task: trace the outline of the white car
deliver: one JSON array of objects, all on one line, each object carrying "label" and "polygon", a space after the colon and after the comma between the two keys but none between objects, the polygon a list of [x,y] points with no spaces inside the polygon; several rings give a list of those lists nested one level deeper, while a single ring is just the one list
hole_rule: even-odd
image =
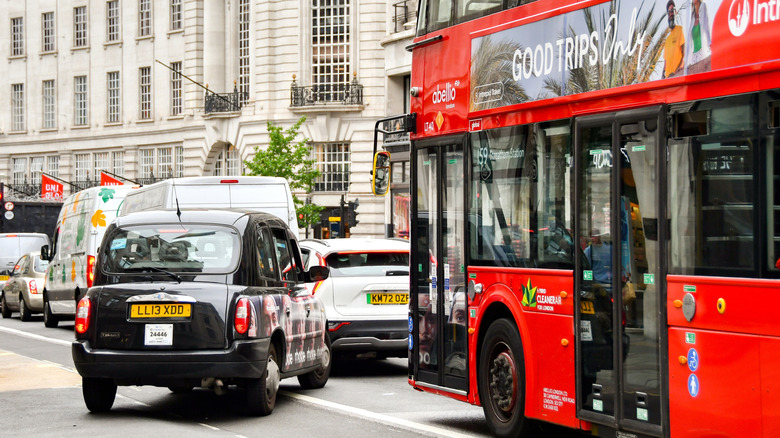
[{"label": "white car", "polygon": [[309,286],[313,294],[323,302],[328,320],[328,330],[334,355],[352,357],[375,357],[380,358],[408,356],[408,335],[409,261],[410,243],[402,239],[365,239],[347,238],[326,240],[310,239],[299,241],[305,269],[315,266],[328,266],[331,275],[325,280]]}]

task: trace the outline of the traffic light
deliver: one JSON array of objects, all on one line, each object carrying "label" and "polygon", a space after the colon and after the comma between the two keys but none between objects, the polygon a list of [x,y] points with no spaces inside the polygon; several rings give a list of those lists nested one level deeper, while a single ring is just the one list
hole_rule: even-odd
[{"label": "traffic light", "polygon": [[349,226],[352,227],[357,226],[358,222],[357,215],[357,208],[359,205],[359,200],[355,198],[355,201],[348,202]]}]

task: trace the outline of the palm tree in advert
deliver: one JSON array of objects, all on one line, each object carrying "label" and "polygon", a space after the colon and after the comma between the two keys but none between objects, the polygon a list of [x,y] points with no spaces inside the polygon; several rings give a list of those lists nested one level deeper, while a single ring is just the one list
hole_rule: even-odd
[{"label": "palm tree in advert", "polygon": [[[494,42],[490,35],[481,39],[481,43],[472,61],[471,72],[471,88],[470,111],[475,111],[501,107],[526,102],[529,98],[524,88],[507,73],[512,71],[514,54],[516,50],[522,51],[523,47],[518,43],[511,41],[502,41]],[[475,88],[475,84],[486,84],[479,86]],[[490,94],[483,97],[482,92]]]},{"label": "palm tree in advert", "polygon": [[[593,65],[586,63],[581,67],[570,70],[565,82],[551,78],[546,78],[544,88],[554,96],[562,96],[646,82],[652,80],[658,62],[662,54],[664,37],[667,29],[661,30],[666,15],[654,17],[654,4],[645,12],[641,11],[646,6],[643,2],[637,9],[636,27],[633,33],[640,41],[632,40],[629,45],[635,49],[625,53],[613,51],[609,61],[605,64],[600,60]],[[616,2],[611,2],[608,10],[601,10],[601,14],[594,16],[595,8],[583,9],[584,19],[589,35],[595,31],[599,35],[606,35],[612,15],[621,16]],[[598,52],[601,57],[606,49],[603,41],[599,39]],[[568,28],[569,37],[573,38],[578,34],[573,27]]]}]

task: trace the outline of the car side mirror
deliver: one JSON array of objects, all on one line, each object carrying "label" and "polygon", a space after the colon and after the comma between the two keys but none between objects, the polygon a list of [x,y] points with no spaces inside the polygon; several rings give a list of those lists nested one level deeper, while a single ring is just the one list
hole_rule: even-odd
[{"label": "car side mirror", "polygon": [[312,266],[306,273],[306,282],[316,282],[326,280],[329,276],[329,268],[322,266]]},{"label": "car side mirror", "polygon": [[48,261],[52,261],[49,253],[49,246],[47,245],[43,245],[40,250],[40,255],[41,259]]}]

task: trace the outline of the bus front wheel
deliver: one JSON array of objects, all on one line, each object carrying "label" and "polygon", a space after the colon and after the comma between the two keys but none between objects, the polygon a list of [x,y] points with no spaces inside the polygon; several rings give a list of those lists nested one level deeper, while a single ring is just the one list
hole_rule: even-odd
[{"label": "bus front wheel", "polygon": [[525,389],[524,360],[521,340],[518,329],[514,323],[507,319],[498,319],[490,325],[485,336],[478,363],[478,387],[480,400],[489,427],[494,435],[500,437],[512,437],[521,436],[527,432],[529,421],[524,417]]}]

